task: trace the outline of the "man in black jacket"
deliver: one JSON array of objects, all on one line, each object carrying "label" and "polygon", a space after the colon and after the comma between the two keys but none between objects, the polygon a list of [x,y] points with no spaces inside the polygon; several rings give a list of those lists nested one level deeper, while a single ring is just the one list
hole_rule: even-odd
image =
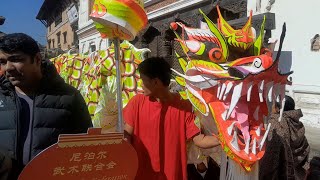
[{"label": "man in black jacket", "polygon": [[8,179],[10,171],[12,168],[12,160],[6,155],[4,155],[1,151],[0,153],[0,180],[4,180]]},{"label": "man in black jacket", "polygon": [[5,155],[7,158],[12,159],[12,173],[15,177],[10,178],[15,179],[25,165],[43,150],[57,142],[59,134],[65,134],[86,133],[87,129],[92,126],[91,119],[84,101],[79,92],[74,88],[66,84],[58,74],[53,64],[48,61],[42,61],[39,48],[35,40],[25,34],[19,33],[5,35],[0,38],[0,70],[5,73],[0,77],[0,153]]}]

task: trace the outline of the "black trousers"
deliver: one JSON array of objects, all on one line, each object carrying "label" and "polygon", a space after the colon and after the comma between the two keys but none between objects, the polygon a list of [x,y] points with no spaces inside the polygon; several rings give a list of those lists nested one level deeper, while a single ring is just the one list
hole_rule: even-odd
[{"label": "black trousers", "polygon": [[201,176],[194,165],[195,164],[188,164],[187,167],[188,176],[188,180],[219,180],[220,176],[220,167],[218,165],[212,158],[208,157],[208,168],[204,177],[204,178]]}]

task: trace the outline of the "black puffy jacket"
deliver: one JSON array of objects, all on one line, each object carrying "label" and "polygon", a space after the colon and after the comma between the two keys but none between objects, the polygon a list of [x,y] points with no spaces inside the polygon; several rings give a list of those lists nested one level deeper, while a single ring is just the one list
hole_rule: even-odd
[{"label": "black puffy jacket", "polygon": [[[78,90],[69,85],[68,86],[57,73],[53,64],[47,61],[43,61],[42,66],[43,78],[39,89],[34,97],[33,117],[30,121],[32,127],[30,149],[30,160],[37,155],[37,154],[51,145],[57,142],[59,134],[86,133],[88,128],[93,126],[91,120],[88,110],[84,101]],[[19,140],[19,132],[21,132],[19,123],[20,101],[16,93],[14,88],[8,80],[3,75],[0,78],[0,151],[15,160],[20,164],[22,160],[22,150],[18,148]]]}]

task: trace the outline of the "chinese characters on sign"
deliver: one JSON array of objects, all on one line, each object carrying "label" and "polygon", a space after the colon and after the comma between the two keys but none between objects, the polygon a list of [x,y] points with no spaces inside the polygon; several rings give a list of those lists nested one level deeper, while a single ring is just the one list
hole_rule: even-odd
[{"label": "chinese characters on sign", "polygon": [[73,153],[72,156],[69,161],[72,162],[81,163],[77,165],[73,164],[72,165],[72,166],[65,167],[59,166],[54,168],[53,171],[52,175],[55,176],[62,176],[66,174],[75,174],[84,172],[97,171],[107,170],[115,168],[117,164],[117,163],[113,161],[101,162],[99,161],[106,159],[107,157],[107,152],[105,151],[101,151],[97,153],[92,152],[80,153]]},{"label": "chinese characters on sign", "polygon": [[128,178],[128,176],[126,175],[119,175],[117,176],[104,176],[100,178],[94,178],[91,180],[127,180]]},{"label": "chinese characters on sign", "polygon": [[88,130],[88,134],[74,134],[60,135],[58,142],[40,153],[25,167],[19,177],[19,180],[70,180],[134,180],[135,178],[138,167],[138,159],[135,151],[131,144],[123,140],[123,133],[111,133],[103,134],[101,128],[93,128]]}]

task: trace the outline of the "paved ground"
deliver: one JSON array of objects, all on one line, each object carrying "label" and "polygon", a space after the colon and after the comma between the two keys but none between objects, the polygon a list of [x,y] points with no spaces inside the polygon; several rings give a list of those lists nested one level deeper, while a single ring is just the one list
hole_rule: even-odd
[{"label": "paved ground", "polygon": [[311,147],[311,151],[309,157],[312,158],[314,156],[320,156],[320,129],[318,128],[316,128],[305,125],[306,132],[306,136]]}]

